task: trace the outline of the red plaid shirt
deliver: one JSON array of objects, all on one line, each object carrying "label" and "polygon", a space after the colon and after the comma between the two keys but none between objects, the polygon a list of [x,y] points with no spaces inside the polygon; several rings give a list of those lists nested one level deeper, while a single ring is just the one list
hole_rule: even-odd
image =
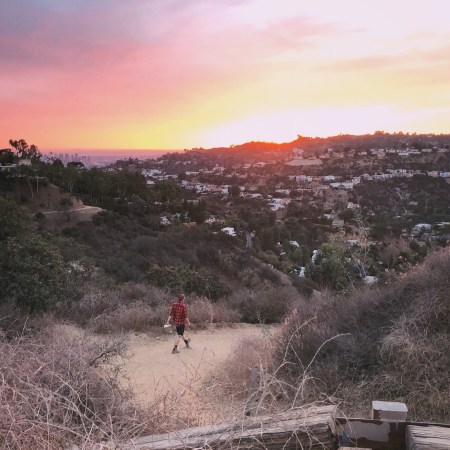
[{"label": "red plaid shirt", "polygon": [[187,315],[187,307],[185,303],[181,301],[178,301],[172,305],[171,309],[169,314],[175,326],[184,325],[188,316]]}]

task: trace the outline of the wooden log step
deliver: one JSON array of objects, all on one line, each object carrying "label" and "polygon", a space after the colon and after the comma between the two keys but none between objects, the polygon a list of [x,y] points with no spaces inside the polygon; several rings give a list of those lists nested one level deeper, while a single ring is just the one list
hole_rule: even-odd
[{"label": "wooden log step", "polygon": [[331,430],[332,417],[336,410],[335,406],[320,406],[322,407],[299,408],[293,409],[280,414],[250,418],[233,423],[191,428],[163,434],[147,436],[135,439],[127,445],[119,448],[138,450],[171,450],[194,449],[262,449],[275,450],[283,448],[284,450],[311,449],[318,449],[325,450],[334,448],[334,437]]},{"label": "wooden log step", "polygon": [[408,425],[406,429],[406,448],[409,450],[450,450],[450,428],[435,426],[422,426]]}]

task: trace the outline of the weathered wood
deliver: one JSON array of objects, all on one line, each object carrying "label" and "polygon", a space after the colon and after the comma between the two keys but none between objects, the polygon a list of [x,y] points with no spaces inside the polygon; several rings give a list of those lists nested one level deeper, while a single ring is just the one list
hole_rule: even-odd
[{"label": "weathered wood", "polygon": [[[406,436],[407,438],[407,427],[414,427],[421,431],[422,435],[433,436],[433,431],[425,432],[424,430],[438,429],[439,433],[436,437],[445,436],[449,441],[450,425],[446,424],[435,424],[420,422],[412,422],[392,421],[369,419],[360,419],[336,417],[334,420],[334,427],[333,431],[340,447],[357,448],[369,448],[379,450],[402,450],[407,449]],[[431,446],[417,447],[418,449],[431,448],[435,448]],[[443,447],[447,450],[450,447]],[[421,435],[418,430],[418,435]]]},{"label": "weathered wood", "polygon": [[293,409],[281,414],[241,420],[235,423],[192,428],[169,433],[143,437],[135,439],[128,445],[120,448],[142,450],[169,450],[194,449],[255,449],[262,448],[272,450],[283,449],[287,450],[296,449],[335,449],[335,440],[331,431],[332,417],[336,409],[333,405],[320,407]]},{"label": "weathered wood", "polygon": [[359,419],[335,418],[334,422],[335,428],[335,434],[337,437],[339,446],[353,448],[370,448],[384,450],[397,450],[405,448],[405,438],[406,422],[401,422],[370,419]]},{"label": "weathered wood", "polygon": [[408,425],[406,432],[406,448],[409,450],[450,450],[450,428],[435,426],[427,426],[429,427],[422,426]]}]

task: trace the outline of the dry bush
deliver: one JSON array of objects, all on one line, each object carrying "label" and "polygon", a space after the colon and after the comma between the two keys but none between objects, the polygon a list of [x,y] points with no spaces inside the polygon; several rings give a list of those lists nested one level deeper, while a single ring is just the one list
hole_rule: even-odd
[{"label": "dry bush", "polygon": [[0,332],[2,332],[8,336],[15,336],[22,333],[25,328],[26,328],[27,316],[22,314],[17,306],[14,302],[0,302]]},{"label": "dry bush", "polygon": [[266,374],[269,370],[269,366],[271,362],[272,342],[262,335],[258,338],[246,338],[241,340],[237,346],[233,349],[232,354],[222,366],[220,370],[223,385],[228,389],[230,393],[236,396],[246,396],[250,389],[252,380],[251,373],[252,369],[262,370]]},{"label": "dry bush", "polygon": [[34,448],[61,449],[76,444],[86,448],[105,440],[123,441],[139,434],[153,431],[151,417],[134,406],[132,392],[123,385],[119,364],[113,363],[124,353],[124,343],[120,340],[108,340],[90,339],[70,328],[57,326],[34,338],[20,337],[13,340],[0,339],[2,359],[2,382],[0,386],[0,447],[4,449],[29,449]]},{"label": "dry bush", "polygon": [[58,312],[59,317],[65,318],[90,329],[94,332],[103,334],[127,331],[145,331],[154,326],[159,326],[166,321],[170,307],[174,299],[170,292],[142,283],[135,283],[129,282],[121,285],[115,290],[110,286],[89,284],[85,286],[85,293],[78,301],[74,301],[67,305]]},{"label": "dry bush", "polygon": [[231,309],[237,310],[241,315],[243,321],[251,323],[278,323],[290,312],[292,306],[299,297],[297,291],[293,288],[289,287],[273,288],[274,287],[261,290],[255,290],[245,289],[235,292],[227,299],[227,303]]},{"label": "dry bush", "polygon": [[66,318],[78,324],[83,326],[93,319],[109,313],[115,310],[120,304],[120,298],[115,291],[107,289],[103,289],[100,287],[95,287],[88,285],[84,294],[79,300],[71,302],[68,306],[63,304],[64,310],[57,313],[61,317]]},{"label": "dry bush", "polygon": [[128,282],[121,285],[119,291],[119,296],[125,303],[137,301],[141,301],[151,306],[166,305],[170,305],[174,301],[174,297],[169,291],[144,283],[138,283]]},{"label": "dry bush", "polygon": [[213,323],[216,324],[228,324],[240,322],[240,317],[238,312],[231,309],[223,302],[212,303],[209,299],[202,297],[194,297],[189,302],[188,306],[189,316],[190,320],[194,327],[199,328],[204,328]]},{"label": "dry bush", "polygon": [[146,298],[149,292],[149,289],[147,285],[143,283],[127,282],[120,285],[119,289],[119,293],[120,297],[126,301],[131,301],[142,300]]},{"label": "dry bush", "polygon": [[143,332],[148,330],[152,326],[157,326],[163,324],[167,317],[167,312],[165,308],[151,308],[147,305],[141,302],[135,302],[129,305],[122,305],[110,313],[100,315],[88,322],[88,327],[92,332],[104,334],[131,331]]},{"label": "dry bush", "polygon": [[[159,327],[166,322],[171,306],[175,299],[166,292],[157,288],[141,290],[143,285],[134,286],[130,283],[124,288],[128,291],[140,294],[132,297],[141,299],[116,306],[114,310],[106,312],[95,317],[88,322],[88,327],[94,332],[103,334],[130,331],[137,331],[144,332],[155,326]],[[238,312],[231,310],[224,302],[213,303],[208,298],[192,296],[187,302],[189,318],[195,328],[204,328],[213,323],[218,324],[235,323],[241,321]],[[119,295],[123,294],[122,290]]]},{"label": "dry bush", "polygon": [[379,288],[367,288],[356,292],[349,297],[316,298],[313,303],[299,309],[298,316],[290,321],[278,343],[275,359],[278,365],[285,363],[285,371],[292,379],[309,377],[308,399],[316,399],[321,395],[335,395],[346,400],[350,413],[358,409],[358,405],[374,399],[397,401],[403,401],[408,405],[411,419],[424,420],[449,421],[450,391],[448,377],[450,366],[450,252],[446,250],[429,256],[423,265],[400,277],[395,283]]},{"label": "dry bush", "polygon": [[222,408],[233,411],[234,416],[245,415],[265,414],[269,411],[273,412],[282,407],[278,400],[284,399],[285,389],[273,368],[273,361],[274,337],[266,326],[262,326],[260,337],[244,338],[234,347],[231,356],[219,366],[205,383],[208,389],[212,390],[214,396],[222,400]]}]

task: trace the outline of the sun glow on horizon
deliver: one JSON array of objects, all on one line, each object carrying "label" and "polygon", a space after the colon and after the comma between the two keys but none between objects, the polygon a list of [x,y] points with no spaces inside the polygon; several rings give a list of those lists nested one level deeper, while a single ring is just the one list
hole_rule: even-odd
[{"label": "sun glow on horizon", "polygon": [[[369,106],[354,108],[320,108],[300,110],[289,110],[277,111],[261,115],[254,115],[222,124],[207,131],[201,137],[201,141],[206,143],[206,147],[222,146],[227,147],[233,144],[238,144],[251,141],[261,141],[282,143],[293,141],[299,135],[324,138],[341,134],[352,134],[356,135],[369,134],[381,129],[386,132],[410,132],[439,133],[439,126],[445,126],[445,124],[436,123],[436,115],[443,111],[428,110],[403,112],[399,115],[394,104],[388,106]],[[413,130],[409,130],[406,125],[415,121],[418,126]],[[444,112],[450,120],[450,108]],[[230,143],[230,136],[234,136],[234,141]]]}]

